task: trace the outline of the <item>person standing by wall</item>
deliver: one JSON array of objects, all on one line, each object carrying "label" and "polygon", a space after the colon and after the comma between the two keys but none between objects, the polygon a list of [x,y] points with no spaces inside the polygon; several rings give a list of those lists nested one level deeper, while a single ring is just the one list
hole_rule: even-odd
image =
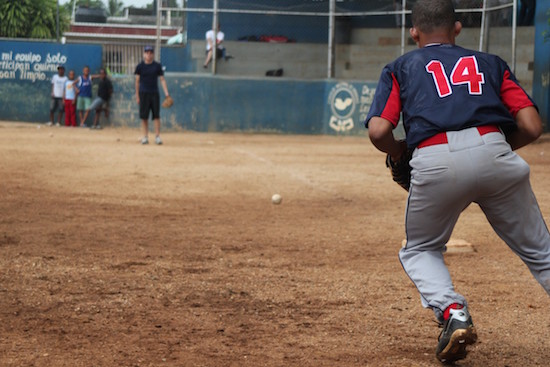
[{"label": "person standing by wall", "polygon": [[136,100],[139,106],[139,113],[142,124],[143,136],[141,140],[141,144],[148,144],[148,121],[151,113],[154,122],[155,136],[155,143],[159,145],[163,143],[160,137],[160,98],[158,86],[159,79],[165,95],[168,98],[169,94],[164,76],[162,65],[154,60],[154,48],[151,46],[145,46],[144,50],[143,59],[136,67],[135,72],[135,94]]},{"label": "person standing by wall", "polygon": [[65,67],[61,65],[57,67],[58,74],[54,75],[51,82],[52,86],[51,93],[50,116],[50,121],[48,122],[48,126],[52,126],[54,123],[54,117],[56,110],[58,113],[58,121],[55,126],[60,126],[63,118],[64,110],[63,95],[65,87],[65,82],[69,79],[65,75]]},{"label": "person standing by wall", "polygon": [[76,104],[77,96],[76,89],[74,83],[75,74],[74,70],[70,70],[68,74],[68,79],[65,83],[64,93],[63,95],[65,114],[65,126],[71,126],[76,127]]},{"label": "person standing by wall", "polygon": [[91,110],[95,110],[95,114],[93,124],[91,127],[92,129],[96,128],[100,130],[101,126],[99,123],[100,115],[103,110],[107,119],[109,118],[109,104],[113,89],[112,83],[108,77],[104,68],[101,68],[99,74],[91,75],[92,82],[95,78],[99,78],[99,82],[98,87],[97,96],[86,111],[84,117],[85,122]]},{"label": "person standing by wall", "polygon": [[92,86],[90,74],[90,70],[89,66],[84,66],[83,73],[74,83],[77,87],[76,90],[78,94],[77,103],[77,110],[79,115],[80,123],[80,127],[86,127],[86,119],[88,114],[86,113],[89,108],[91,104],[92,92]]}]

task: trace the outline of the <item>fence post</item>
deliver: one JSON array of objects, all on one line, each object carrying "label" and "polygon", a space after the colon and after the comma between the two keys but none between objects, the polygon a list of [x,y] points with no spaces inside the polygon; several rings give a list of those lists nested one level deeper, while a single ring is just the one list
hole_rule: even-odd
[{"label": "fence post", "polygon": [[334,68],[335,46],[334,42],[335,40],[335,0],[330,0],[329,5],[328,40],[328,57],[327,78],[334,78],[334,74],[335,66]]},{"label": "fence post", "polygon": [[406,27],[406,0],[402,0],[401,8],[401,12],[403,12],[399,15],[401,18],[401,55],[404,55],[405,51],[405,43],[406,37],[405,33]]},{"label": "fence post", "polygon": [[212,27],[214,40],[212,48],[213,53],[212,56],[212,74],[216,74],[217,58],[217,44],[218,20],[218,0],[214,0],[213,5],[213,16]]},{"label": "fence post", "polygon": [[156,31],[155,50],[155,57],[156,59],[160,64],[161,60],[161,9],[161,5],[159,0],[157,0],[156,4],[157,6],[156,12],[157,16],[156,23]]},{"label": "fence post", "polygon": [[486,35],[486,14],[487,0],[483,0],[483,5],[481,17],[480,31],[479,46],[479,51],[484,51],[484,39]]},{"label": "fence post", "polygon": [[60,40],[60,36],[59,17],[59,10],[60,12],[59,5],[59,0],[57,0],[56,11],[56,41],[59,42]]}]

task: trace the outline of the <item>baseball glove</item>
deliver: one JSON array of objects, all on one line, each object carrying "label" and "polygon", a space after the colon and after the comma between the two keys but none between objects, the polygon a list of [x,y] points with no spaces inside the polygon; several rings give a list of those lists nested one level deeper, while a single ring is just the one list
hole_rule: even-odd
[{"label": "baseball glove", "polygon": [[170,108],[172,106],[174,102],[171,96],[167,96],[163,102],[162,105],[162,107],[166,108]]},{"label": "baseball glove", "polygon": [[394,162],[389,154],[386,157],[386,165],[390,170],[392,177],[393,181],[395,182],[407,191],[409,190],[411,178],[411,171],[412,169],[409,163],[412,157],[412,149],[406,149],[397,162]]}]

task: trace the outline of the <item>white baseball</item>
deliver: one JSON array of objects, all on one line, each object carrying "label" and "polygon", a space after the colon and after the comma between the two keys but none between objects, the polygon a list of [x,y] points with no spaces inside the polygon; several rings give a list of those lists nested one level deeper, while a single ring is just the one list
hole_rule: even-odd
[{"label": "white baseball", "polygon": [[277,205],[281,203],[282,202],[282,198],[281,195],[277,194],[274,194],[272,197],[272,203]]}]

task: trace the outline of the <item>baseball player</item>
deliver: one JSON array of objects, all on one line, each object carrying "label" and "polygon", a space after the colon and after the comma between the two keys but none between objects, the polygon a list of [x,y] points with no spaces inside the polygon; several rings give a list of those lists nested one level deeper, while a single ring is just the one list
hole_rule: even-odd
[{"label": "baseball player", "polygon": [[139,106],[139,113],[142,124],[142,128],[144,135],[141,140],[141,144],[148,144],[148,122],[150,113],[153,119],[155,132],[155,143],[159,145],[163,143],[160,137],[160,98],[158,86],[158,80],[160,80],[165,96],[169,98],[169,95],[162,65],[154,60],[154,48],[151,46],[144,46],[143,60],[136,66],[135,73],[135,92],[136,100]]},{"label": "baseball player", "polygon": [[[418,0],[413,7],[410,34],[420,48],[398,58],[383,69],[366,124],[372,144],[396,162],[408,151],[413,150],[410,165],[412,169],[405,220],[406,243],[398,255],[405,271],[419,291],[422,305],[433,310],[443,329],[436,346],[436,358],[447,364],[466,357],[467,346],[476,342],[477,336],[464,296],[456,292],[443,257],[445,246],[462,211],[473,202],[480,206],[494,230],[525,263],[537,281],[550,293],[550,235],[530,185],[528,164],[513,151],[536,140],[542,134],[542,122],[534,103],[521,87],[505,62],[497,56],[465,49],[455,45],[455,38],[461,31],[461,23],[457,21],[452,0]],[[398,123],[402,111],[406,142],[395,141],[392,132]]]}]

